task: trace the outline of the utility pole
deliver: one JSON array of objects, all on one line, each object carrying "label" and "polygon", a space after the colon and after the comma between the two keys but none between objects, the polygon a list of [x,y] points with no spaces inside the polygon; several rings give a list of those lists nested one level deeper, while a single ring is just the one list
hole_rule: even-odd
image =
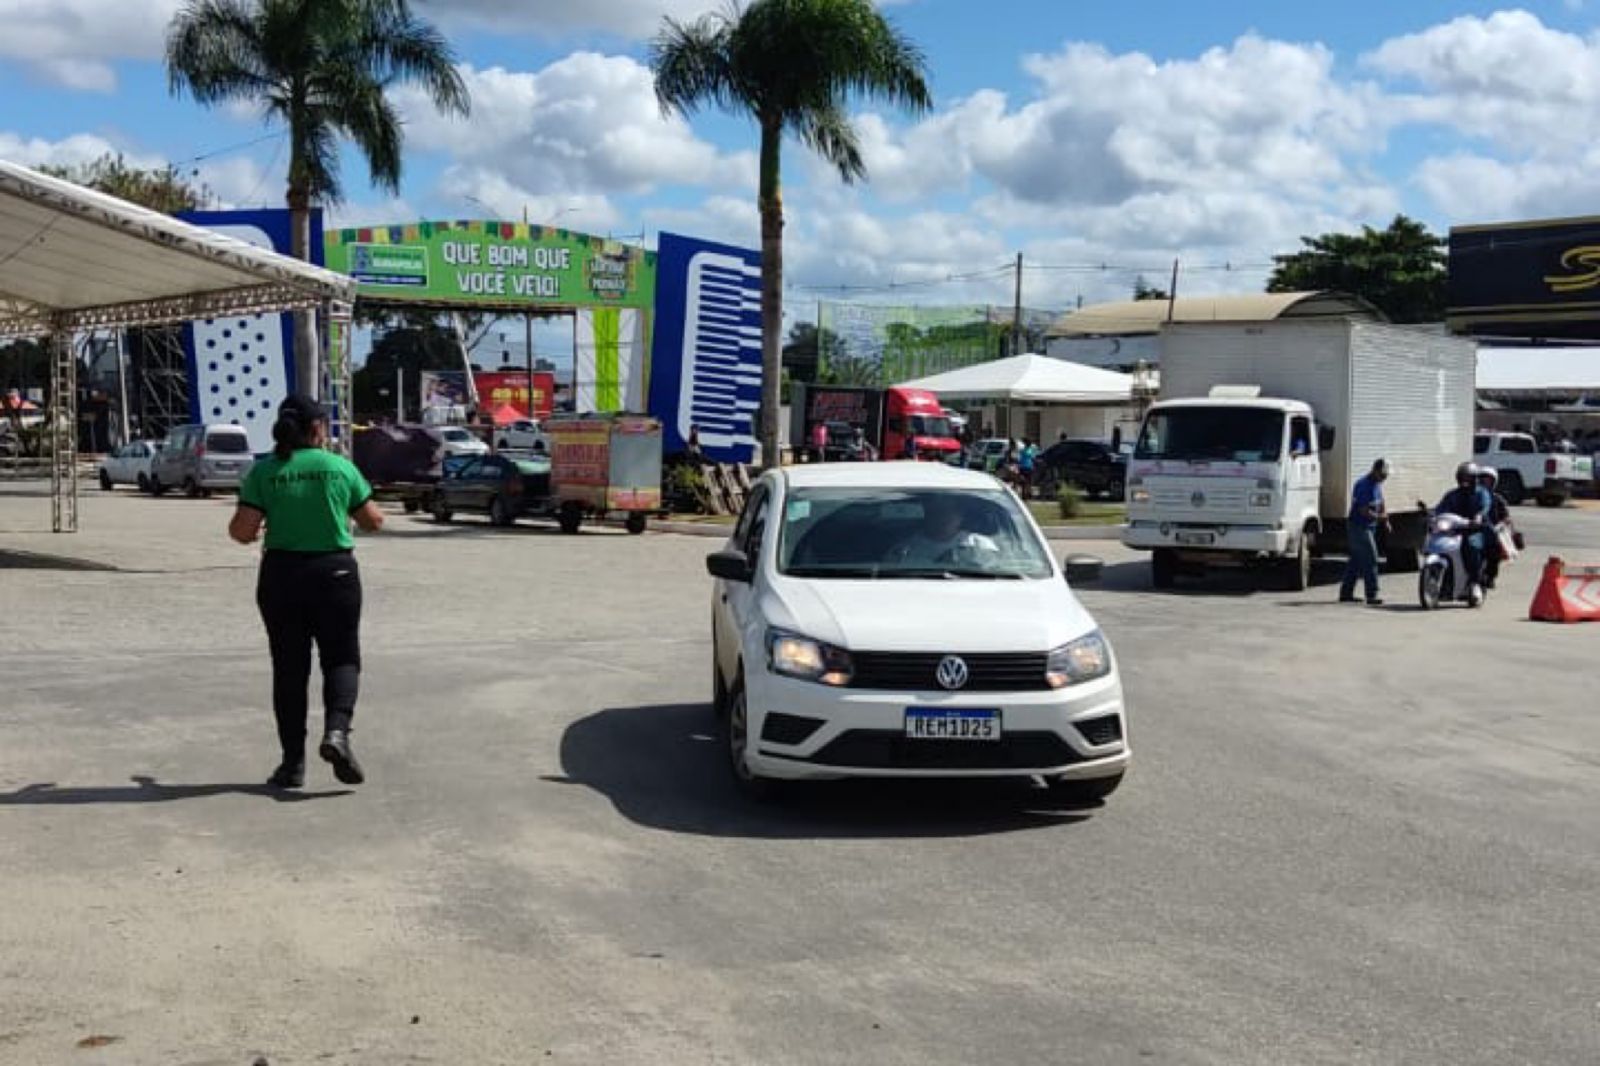
[{"label": "utility pole", "polygon": [[1175,258],[1173,263],[1168,296],[1168,304],[1167,323],[1174,321],[1179,271],[1179,259]]},{"label": "utility pole", "polygon": [[1022,321],[1023,252],[1018,252],[1016,256],[1015,269],[1015,290],[1013,320],[1012,356],[1023,354]]}]

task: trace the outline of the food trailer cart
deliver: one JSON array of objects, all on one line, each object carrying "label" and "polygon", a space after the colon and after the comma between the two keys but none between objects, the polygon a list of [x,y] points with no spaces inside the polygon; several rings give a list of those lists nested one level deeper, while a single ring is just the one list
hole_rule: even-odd
[{"label": "food trailer cart", "polygon": [[628,533],[637,534],[644,532],[649,514],[661,512],[662,427],[658,419],[632,414],[589,414],[554,417],[544,425],[552,443],[552,487],[561,531],[575,534],[586,517],[602,518],[621,513]]}]

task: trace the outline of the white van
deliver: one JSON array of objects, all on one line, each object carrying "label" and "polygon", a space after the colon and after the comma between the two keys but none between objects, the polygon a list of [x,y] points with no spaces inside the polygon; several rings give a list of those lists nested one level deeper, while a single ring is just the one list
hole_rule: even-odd
[{"label": "white van", "polygon": [[150,490],[157,497],[174,488],[180,489],[193,498],[218,490],[236,491],[254,461],[247,431],[242,427],[232,424],[194,424],[174,428],[168,435],[163,447],[153,461],[150,478]]}]

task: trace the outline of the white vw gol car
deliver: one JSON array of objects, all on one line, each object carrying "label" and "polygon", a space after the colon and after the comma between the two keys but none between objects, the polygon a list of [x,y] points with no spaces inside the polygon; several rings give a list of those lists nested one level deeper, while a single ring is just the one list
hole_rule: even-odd
[{"label": "white vw gol car", "polygon": [[861,777],[1038,777],[1069,801],[1094,802],[1116,790],[1130,759],[1121,686],[1112,649],[1069,587],[1035,522],[1012,493],[988,475],[938,464],[899,462],[802,466],[768,473],[759,480],[727,546],[706,560],[713,578],[713,701],[726,720],[727,754],[740,789],[757,797],[770,791],[773,780]]}]

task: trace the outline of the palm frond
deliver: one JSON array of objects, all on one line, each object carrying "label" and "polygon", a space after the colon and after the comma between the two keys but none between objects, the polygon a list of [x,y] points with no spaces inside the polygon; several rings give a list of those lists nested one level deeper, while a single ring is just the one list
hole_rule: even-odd
[{"label": "palm frond", "polygon": [[362,20],[362,31],[355,45],[359,54],[368,58],[374,74],[381,83],[406,82],[422,85],[437,109],[448,114],[464,117],[471,113],[470,95],[457,67],[455,52],[443,34],[430,24],[414,17],[402,0],[367,0],[367,10]]},{"label": "palm frond", "polygon": [[838,170],[843,181],[849,185],[866,176],[866,168],[861,152],[857,131],[844,111],[836,107],[810,110],[796,125],[795,132],[805,144]]},{"label": "palm frond", "polygon": [[166,52],[169,88],[175,95],[187,91],[200,103],[209,105],[228,100],[260,95],[272,85],[272,73],[262,58],[260,27],[250,6],[243,0],[189,0],[173,19],[167,35]]},{"label": "palm frond", "polygon": [[751,101],[736,82],[730,47],[734,26],[728,15],[710,14],[688,23],[670,17],[663,20],[662,28],[650,45],[650,64],[654,72],[657,99],[664,113],[691,114],[707,105],[730,110],[752,110]]}]

